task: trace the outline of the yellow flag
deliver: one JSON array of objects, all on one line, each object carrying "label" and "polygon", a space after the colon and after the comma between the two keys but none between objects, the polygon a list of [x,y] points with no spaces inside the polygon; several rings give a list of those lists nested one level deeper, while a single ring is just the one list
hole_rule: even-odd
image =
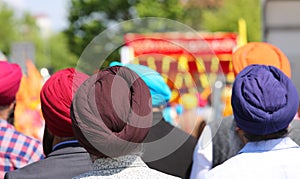
[{"label": "yellow flag", "polygon": [[247,44],[247,32],[246,23],[245,19],[241,18],[240,18],[238,22],[239,34],[238,40],[237,47],[240,47],[246,44]]}]

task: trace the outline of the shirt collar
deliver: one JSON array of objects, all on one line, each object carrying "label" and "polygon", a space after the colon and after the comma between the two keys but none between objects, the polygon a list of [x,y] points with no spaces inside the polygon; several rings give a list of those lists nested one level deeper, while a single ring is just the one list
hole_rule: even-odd
[{"label": "shirt collar", "polygon": [[2,119],[0,119],[0,127],[2,128],[6,128],[15,129],[13,125],[9,124],[6,120]]},{"label": "shirt collar", "polygon": [[80,146],[78,140],[67,140],[69,141],[65,141],[58,143],[52,147],[52,151],[60,149],[68,146],[72,146],[75,147]]},{"label": "shirt collar", "polygon": [[261,141],[255,142],[249,142],[240,150],[239,154],[242,153],[250,153],[257,152],[255,153],[262,152],[278,150],[286,149],[291,148],[299,148],[299,147],[293,140],[288,137],[283,137],[285,138],[274,139]]},{"label": "shirt collar", "polygon": [[114,169],[122,169],[130,167],[147,167],[147,166],[142,160],[139,156],[133,155],[124,155],[126,156],[122,156],[114,158],[100,158],[95,160],[93,164],[93,169],[96,171],[107,170],[112,169],[112,166],[114,166]]}]

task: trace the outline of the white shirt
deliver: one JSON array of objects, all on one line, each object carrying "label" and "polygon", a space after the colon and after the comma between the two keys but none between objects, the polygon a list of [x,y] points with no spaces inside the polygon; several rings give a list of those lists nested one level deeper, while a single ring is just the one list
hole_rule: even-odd
[{"label": "white shirt", "polygon": [[252,178],[259,179],[257,178],[268,179],[282,179],[286,178],[291,179],[295,179],[300,177],[300,149],[298,145],[288,137],[284,137],[286,138],[275,139],[256,142],[248,142],[245,146],[239,153],[239,154],[231,158],[222,164],[218,166],[206,173],[204,178],[229,179],[241,178],[245,179],[249,178],[254,179]]},{"label": "white shirt", "polygon": [[194,151],[193,158],[193,163],[191,172],[190,177],[190,179],[200,179],[204,177],[205,173],[207,173],[212,167],[213,157],[213,153],[212,134],[211,129],[209,126],[205,126],[204,130],[203,130],[202,134],[199,139]]}]

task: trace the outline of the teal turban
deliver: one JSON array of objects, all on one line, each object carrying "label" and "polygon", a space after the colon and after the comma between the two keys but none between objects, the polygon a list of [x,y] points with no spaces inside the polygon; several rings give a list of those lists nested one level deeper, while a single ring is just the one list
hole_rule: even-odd
[{"label": "teal turban", "polygon": [[148,67],[143,65],[131,64],[127,64],[125,65],[119,62],[114,61],[109,65],[112,66],[125,66],[127,67],[136,73],[141,77],[148,87],[149,88],[152,100],[152,106],[157,106],[166,105],[170,99],[171,97],[171,90],[162,77],[158,72]]}]

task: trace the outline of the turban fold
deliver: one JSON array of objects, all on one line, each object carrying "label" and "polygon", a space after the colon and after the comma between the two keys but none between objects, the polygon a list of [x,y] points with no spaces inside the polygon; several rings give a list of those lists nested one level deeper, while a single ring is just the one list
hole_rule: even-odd
[{"label": "turban fold", "polygon": [[232,61],[233,65],[233,69],[235,76],[248,65],[255,64],[270,65],[274,66],[278,68],[282,71],[289,77],[291,77],[291,73],[290,64],[288,59],[284,53],[278,48],[268,43],[262,42],[251,42],[247,44],[237,49],[238,50],[233,53]]},{"label": "turban fold", "polygon": [[258,135],[265,135],[280,131],[288,127],[289,124],[293,119],[298,109],[299,103],[299,99],[297,91],[293,83],[282,71],[275,67],[262,65],[250,65],[240,72],[237,76],[233,85],[232,97],[231,101],[233,109],[234,117],[238,127],[251,134]]},{"label": "turban fold", "polygon": [[73,68],[68,68],[56,72],[49,78],[43,86],[40,94],[42,111],[45,122],[48,128],[54,135],[62,137],[70,137],[74,136],[72,128],[70,113],[70,109],[73,95],[77,89],[89,76],[76,70]]},{"label": "turban fold", "polygon": [[126,67],[114,66],[98,72],[85,81],[77,91],[72,104],[71,111],[71,115],[74,132],[81,145],[85,147],[88,152],[99,157],[116,157],[128,154],[138,147],[147,135],[152,123],[151,97],[148,88],[143,80],[133,71]]},{"label": "turban fold", "polygon": [[112,66],[118,65],[121,66],[125,66],[137,73],[144,81],[148,87],[149,88],[152,99],[152,106],[157,106],[166,105],[166,103],[170,100],[171,96],[171,90],[162,77],[158,72],[148,67],[143,65],[131,64],[127,64],[125,65],[121,63],[117,62],[113,62],[109,65]]},{"label": "turban fold", "polygon": [[3,106],[11,104],[15,99],[17,91],[18,91],[20,84],[22,76],[22,72],[20,67],[18,64],[14,64],[4,61],[0,61],[0,106]]}]

